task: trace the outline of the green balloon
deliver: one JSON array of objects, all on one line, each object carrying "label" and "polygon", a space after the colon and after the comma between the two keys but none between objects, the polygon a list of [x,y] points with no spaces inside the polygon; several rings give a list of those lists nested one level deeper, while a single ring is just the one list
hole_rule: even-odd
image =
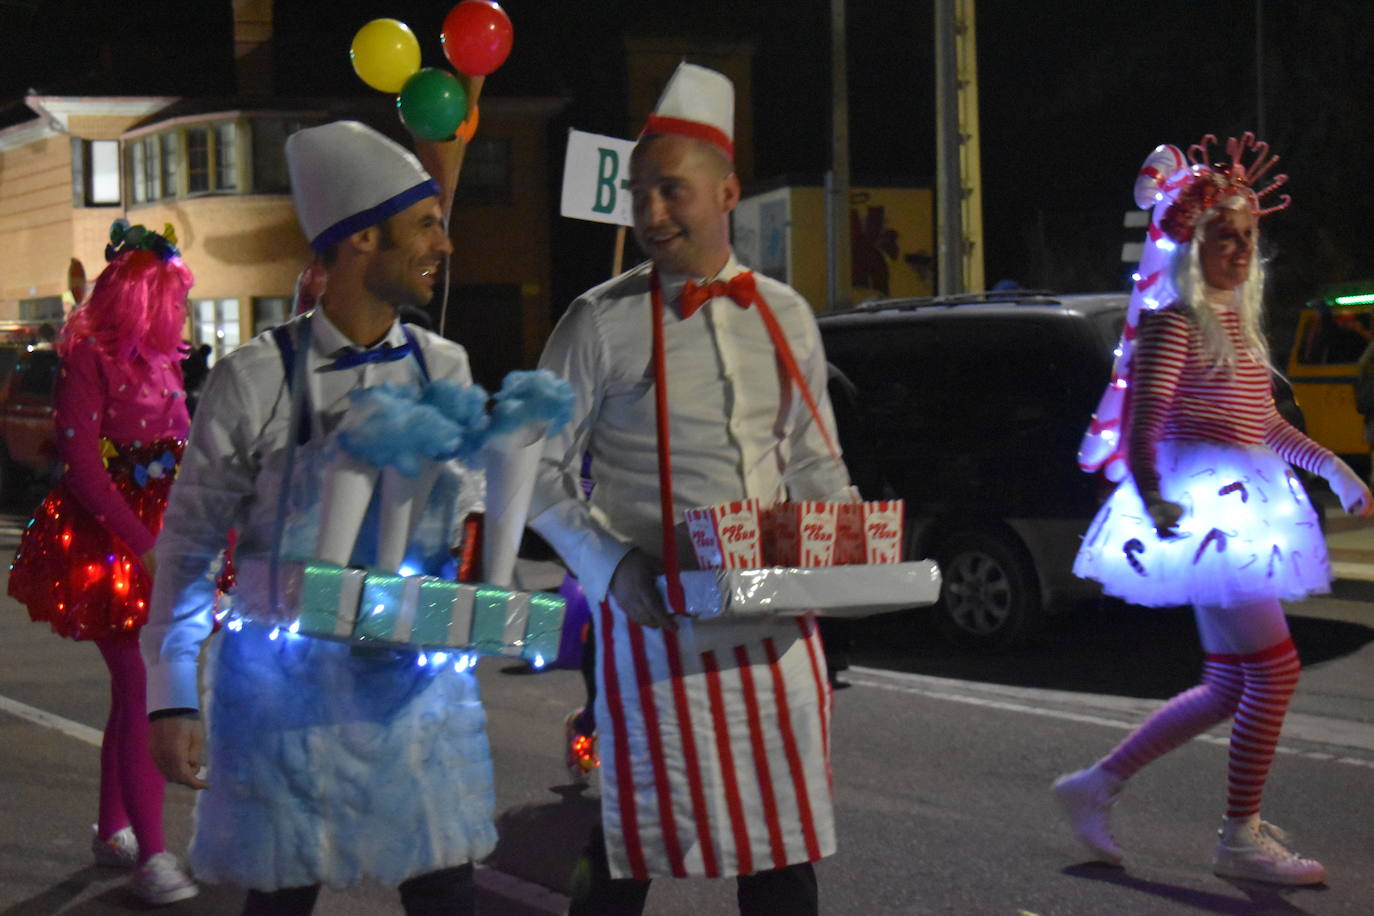
[{"label": "green balloon", "polygon": [[455,132],[467,115],[467,94],[461,82],[450,72],[436,68],[424,68],[419,70],[405,82],[396,101],[402,123],[418,138],[433,141],[446,141],[454,138]]}]

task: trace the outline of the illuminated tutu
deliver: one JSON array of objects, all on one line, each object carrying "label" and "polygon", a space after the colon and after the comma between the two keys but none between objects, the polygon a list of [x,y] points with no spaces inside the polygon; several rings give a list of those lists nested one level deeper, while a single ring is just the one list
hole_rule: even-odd
[{"label": "illuminated tutu", "polygon": [[[61,480],[41,503],[24,533],[9,576],[8,594],[25,604],[33,621],[47,621],[59,635],[78,640],[103,639],[136,633],[146,621],[150,586],[142,561],[86,509]],[[181,439],[163,439],[136,448],[107,445],[106,467],[118,491],[152,533],[160,532],[169,491],[185,445]]]},{"label": "illuminated tutu", "polygon": [[1132,478],[1122,481],[1096,515],[1083,540],[1074,565],[1075,575],[1100,582],[1105,591],[1140,606],[1165,607],[1189,604],[1229,606],[1261,598],[1300,600],[1309,594],[1329,592],[1331,572],[1322,530],[1300,480],[1286,463],[1266,447],[1168,440],[1159,444],[1156,461],[1166,498],[1185,507],[1176,538],[1162,540],[1157,536]]}]

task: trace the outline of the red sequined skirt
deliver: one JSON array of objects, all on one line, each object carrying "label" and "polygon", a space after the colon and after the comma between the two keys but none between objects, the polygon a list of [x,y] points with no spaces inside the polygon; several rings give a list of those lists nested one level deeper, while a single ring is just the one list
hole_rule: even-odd
[{"label": "red sequined skirt", "polygon": [[[59,635],[78,640],[91,640],[135,634],[146,621],[151,582],[139,559],[80,503],[63,480],[58,482],[40,505],[24,533],[10,573],[8,594],[25,604],[33,621],[47,621]],[[118,491],[152,533],[160,532],[169,491],[184,449],[184,441],[168,438],[136,447],[106,445],[106,467]]]}]

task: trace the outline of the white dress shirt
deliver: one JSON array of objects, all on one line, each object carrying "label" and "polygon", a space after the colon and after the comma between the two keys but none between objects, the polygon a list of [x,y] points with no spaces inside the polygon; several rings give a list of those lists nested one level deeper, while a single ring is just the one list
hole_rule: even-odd
[{"label": "white dress shirt", "polygon": [[[280,352],[270,333],[262,333],[215,363],[199,403],[156,547],[157,566],[149,617],[140,637],[148,673],[148,709],[199,708],[196,674],[200,646],[211,632],[215,585],[212,568],[225,546],[227,529],[237,526],[240,556],[272,550],[291,422],[291,395],[287,388]],[[310,319],[311,346],[305,355],[311,441],[322,441],[338,424],[349,407],[349,392],[385,383],[418,385],[420,369],[414,356],[342,369],[326,369],[343,351],[361,350],[331,323],[320,308],[289,323],[295,332],[306,318]],[[463,347],[421,329],[411,328],[425,360],[430,378],[472,383],[468,360]],[[394,322],[385,337],[373,347],[405,345],[405,335],[399,322]],[[307,550],[315,545],[285,544],[286,552]]]},{"label": "white dress shirt", "polygon": [[[632,545],[656,557],[662,553],[651,325],[650,265],[646,263],[582,295],[570,306],[549,341],[539,364],[569,381],[576,395],[573,421],[547,443],[530,513],[531,524],[571,566],[593,604],[604,599],[615,567]],[[661,274],[675,524],[686,510],[756,496],[765,507],[781,499],[851,499],[847,471],[831,454],[806,405],[775,357],[773,342],[755,309],[743,309],[727,298],[712,299],[686,321],[678,317],[677,301],[686,277]],[[784,284],[756,274],[757,287],[775,313],[828,428],[835,429],[826,386],[826,362],[812,312],[800,295]],[[591,452],[594,487],[590,500],[583,498],[578,479],[583,451]],[[696,567],[688,540],[679,532],[679,553],[686,569]],[[732,255],[715,279],[727,280],[744,270]]]}]

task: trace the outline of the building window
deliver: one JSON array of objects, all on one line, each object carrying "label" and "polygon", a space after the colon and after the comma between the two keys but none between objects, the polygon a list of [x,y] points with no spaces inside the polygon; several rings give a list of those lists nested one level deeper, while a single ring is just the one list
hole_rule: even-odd
[{"label": "building window", "polygon": [[193,347],[208,344],[211,348],[211,362],[236,348],[240,342],[239,300],[235,299],[201,299],[192,301],[193,329]]},{"label": "building window", "polygon": [[117,140],[88,140],[73,138],[71,142],[73,189],[73,205],[81,207],[120,205],[119,145]]},{"label": "building window", "polygon": [[500,138],[474,139],[468,146],[464,156],[461,180],[455,198],[459,204],[493,204],[510,202],[511,143],[508,139]]},{"label": "building window", "polygon": [[186,131],[187,175],[187,189],[189,195],[210,190],[210,147],[209,130],[205,128],[191,128]]},{"label": "building window", "polygon": [[161,159],[161,200],[176,197],[178,183],[177,178],[179,161],[179,138],[177,132],[173,131],[160,135]]},{"label": "building window", "polygon": [[146,193],[145,201],[155,201],[162,197],[162,185],[158,139],[155,135],[142,139],[144,172],[145,177]]},{"label": "building window", "polygon": [[253,297],[252,302],[252,330],[255,335],[284,323],[288,319],[291,300],[286,297]]},{"label": "building window", "polygon": [[60,323],[63,319],[63,302],[61,296],[48,296],[19,300],[19,320],[34,321],[56,321]]},{"label": "building window", "polygon": [[237,178],[237,125],[231,121],[219,123],[214,129],[215,144],[214,149],[217,181],[215,186],[222,191],[236,190],[239,185]]},{"label": "building window", "polygon": [[147,181],[144,169],[144,147],[141,141],[134,141],[126,147],[128,161],[127,168],[131,185],[131,203],[136,204],[147,202]]},{"label": "building window", "polygon": [[284,151],[285,140],[288,136],[305,127],[311,126],[316,122],[297,119],[265,118],[254,120],[251,125],[251,137],[253,180],[253,191],[257,193],[288,193],[290,186]]}]

